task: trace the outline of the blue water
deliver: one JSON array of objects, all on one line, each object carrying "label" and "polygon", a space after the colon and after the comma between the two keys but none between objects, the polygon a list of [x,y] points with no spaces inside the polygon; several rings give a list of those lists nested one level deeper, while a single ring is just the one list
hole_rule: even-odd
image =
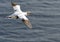
[{"label": "blue water", "polygon": [[60,42],[60,0],[12,0],[12,2],[16,2],[16,3],[21,5],[21,9],[24,11],[30,11],[33,13],[29,16],[28,17],[29,19],[32,24],[33,28],[31,29],[30,29],[24,25],[22,21],[18,19],[19,20],[12,19],[8,20],[10,19],[6,19],[6,15],[7,16],[13,13],[13,9],[11,5],[11,0],[0,0],[0,42]]}]

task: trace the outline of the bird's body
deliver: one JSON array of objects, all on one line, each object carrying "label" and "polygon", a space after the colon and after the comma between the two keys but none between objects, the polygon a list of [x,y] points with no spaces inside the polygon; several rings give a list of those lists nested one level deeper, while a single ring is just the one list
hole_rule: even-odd
[{"label": "bird's body", "polygon": [[16,5],[12,4],[14,11],[14,13],[13,14],[8,16],[9,18],[13,18],[17,19],[20,18],[24,23],[26,25],[30,28],[32,28],[32,26],[29,20],[26,16],[28,15],[28,12],[22,12],[20,6],[21,5]]}]

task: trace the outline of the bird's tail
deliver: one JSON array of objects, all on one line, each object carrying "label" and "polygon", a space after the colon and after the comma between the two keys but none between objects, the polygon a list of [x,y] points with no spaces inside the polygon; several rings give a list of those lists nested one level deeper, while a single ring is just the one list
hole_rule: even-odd
[{"label": "bird's tail", "polygon": [[30,15],[31,13],[31,11],[27,11],[27,15]]}]

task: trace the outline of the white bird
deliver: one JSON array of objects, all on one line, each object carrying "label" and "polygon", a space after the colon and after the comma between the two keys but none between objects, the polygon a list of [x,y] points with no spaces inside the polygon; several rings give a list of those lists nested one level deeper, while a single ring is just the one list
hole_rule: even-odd
[{"label": "white bird", "polygon": [[30,14],[31,12],[30,11],[26,12],[22,12],[19,4],[18,6],[16,3],[12,3],[13,9],[14,9],[14,13],[13,14],[8,16],[9,19],[16,19],[20,18],[27,27],[32,28],[32,26],[29,20],[26,16]]}]

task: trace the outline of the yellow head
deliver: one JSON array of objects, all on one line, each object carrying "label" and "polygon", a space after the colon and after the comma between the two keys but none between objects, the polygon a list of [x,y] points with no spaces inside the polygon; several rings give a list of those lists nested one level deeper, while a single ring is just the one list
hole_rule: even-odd
[{"label": "yellow head", "polygon": [[12,3],[11,2],[12,6],[16,6],[16,3]]}]

